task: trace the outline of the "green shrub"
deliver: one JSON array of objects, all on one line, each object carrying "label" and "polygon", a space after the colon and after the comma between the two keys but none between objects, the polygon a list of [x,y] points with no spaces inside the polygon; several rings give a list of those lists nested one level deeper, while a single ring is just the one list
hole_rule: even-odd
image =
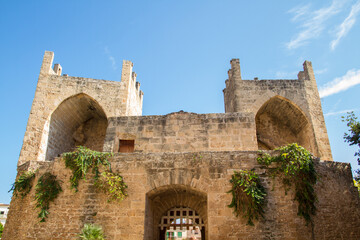
[{"label": "green shrub", "polygon": [[1,239],[4,228],[4,227],[0,221],[0,239]]},{"label": "green shrub", "polygon": [[99,226],[91,224],[85,224],[83,228],[79,237],[80,240],[105,240],[102,228]]}]

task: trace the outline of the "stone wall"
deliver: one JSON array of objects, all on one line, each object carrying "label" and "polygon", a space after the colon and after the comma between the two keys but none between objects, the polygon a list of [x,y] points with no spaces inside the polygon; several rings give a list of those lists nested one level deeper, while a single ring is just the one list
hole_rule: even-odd
[{"label": "stone wall", "polygon": [[135,152],[187,152],[210,151],[258,150],[254,117],[251,113],[208,114],[200,114],[181,112],[161,116],[120,117],[114,118],[110,118],[105,140],[104,151],[113,152],[119,152],[119,140],[135,140]]},{"label": "stone wall", "polygon": [[[48,162],[38,171],[36,180],[45,171],[50,171],[63,181],[62,185],[63,191],[50,207],[49,218],[43,223],[39,223],[34,200],[34,188],[24,199],[13,197],[7,222],[3,236],[4,240],[19,239],[74,239],[84,224],[89,222],[101,225],[108,239],[157,239],[159,218],[170,208],[181,205],[195,209],[204,220],[207,240],[228,239],[312,239],[311,225],[306,226],[305,221],[297,215],[297,203],[293,202],[294,194],[291,190],[286,195],[281,183],[272,179],[256,162],[257,152],[233,152],[167,153],[117,153],[111,161],[113,170],[122,174],[128,186],[128,198],[120,203],[107,201],[105,195],[95,189],[91,180],[81,180],[77,194],[70,187],[69,178],[71,174],[70,170],[66,169],[62,160],[58,159],[54,162]],[[318,210],[314,220],[314,239],[360,239],[359,215],[360,203],[357,189],[353,186],[350,165],[336,162],[317,162],[316,168],[320,175],[320,180],[316,186],[319,201],[317,205]],[[264,219],[255,222],[255,226],[247,226],[244,217],[237,218],[227,206],[231,200],[231,195],[226,192],[231,188],[229,181],[234,170],[256,168],[268,193]]]}]

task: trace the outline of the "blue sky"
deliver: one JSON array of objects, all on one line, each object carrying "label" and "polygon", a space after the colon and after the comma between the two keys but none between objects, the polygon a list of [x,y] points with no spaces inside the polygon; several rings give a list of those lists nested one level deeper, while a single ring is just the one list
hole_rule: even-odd
[{"label": "blue sky", "polygon": [[332,149],[334,161],[352,162],[353,169],[358,167],[354,155],[356,148],[347,145],[342,139],[347,126],[341,122],[341,116],[352,109],[359,116],[360,108],[358,97],[360,90],[360,0],[308,1],[245,1],[233,0],[211,1],[191,0],[177,1],[165,0],[143,1],[0,1],[1,50],[0,59],[0,113],[0,148],[2,155],[0,161],[0,202],[9,203],[11,195],[7,192],[16,175],[16,166],[33,98],[44,51],[55,51],[55,63],[61,63],[64,73],[74,76],[120,81],[122,59],[133,61],[144,95],[143,115],[159,115],[181,110],[199,113],[224,112],[223,94],[230,58],[240,58],[243,79],[275,79],[284,78],[295,79],[305,59],[312,61],[318,85],[322,98],[322,105]]}]

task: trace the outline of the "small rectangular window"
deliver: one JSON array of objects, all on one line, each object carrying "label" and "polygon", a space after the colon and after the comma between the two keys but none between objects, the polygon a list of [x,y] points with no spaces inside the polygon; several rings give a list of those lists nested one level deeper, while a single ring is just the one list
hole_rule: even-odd
[{"label": "small rectangular window", "polygon": [[134,152],[134,146],[135,140],[120,140],[119,145],[119,152],[127,153],[132,152]]}]

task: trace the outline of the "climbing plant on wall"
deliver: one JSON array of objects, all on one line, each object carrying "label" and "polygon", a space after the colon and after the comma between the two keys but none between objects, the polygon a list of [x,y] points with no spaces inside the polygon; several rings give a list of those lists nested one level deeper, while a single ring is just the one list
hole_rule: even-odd
[{"label": "climbing plant on wall", "polygon": [[103,153],[91,150],[82,146],[78,146],[74,152],[68,152],[63,154],[63,158],[65,161],[65,166],[70,169],[71,169],[73,174],[70,179],[71,187],[78,191],[78,187],[80,179],[85,179],[88,172],[90,168],[95,175],[95,178],[98,178],[100,174],[100,168],[105,167],[111,171],[111,166],[108,160],[112,155],[111,153]]},{"label": "climbing plant on wall", "polygon": [[23,172],[13,184],[9,192],[13,191],[13,193],[15,196],[16,197],[19,193],[23,199],[29,192],[30,192],[32,187],[32,183],[35,177],[35,172],[29,171],[25,171],[27,172]]},{"label": "climbing plant on wall", "polygon": [[91,150],[82,146],[78,146],[74,152],[63,153],[63,158],[65,161],[65,166],[72,170],[72,175],[70,179],[71,185],[77,192],[80,179],[85,179],[90,169],[94,175],[95,186],[109,195],[109,200],[123,200],[127,195],[126,191],[127,187],[126,183],[123,180],[123,178],[120,174],[112,172],[111,165],[109,159],[112,155],[112,153],[103,153]]},{"label": "climbing plant on wall", "polygon": [[38,217],[41,219],[40,222],[45,222],[46,217],[49,213],[49,208],[50,202],[52,202],[56,199],[58,195],[62,190],[60,183],[60,181],[56,179],[56,176],[48,172],[45,172],[39,179],[35,188],[36,190],[35,195],[35,199],[37,202],[36,207],[41,209],[38,215]]},{"label": "climbing plant on wall", "polygon": [[316,208],[315,204],[317,201],[317,196],[314,187],[318,179],[318,175],[316,172],[314,165],[314,158],[310,152],[295,143],[275,149],[279,154],[272,156],[266,153],[261,153],[261,156],[256,160],[261,164],[267,167],[273,177],[278,177],[281,179],[286,191],[290,189],[293,185],[295,188],[295,199],[298,203],[298,215],[304,217],[307,223],[312,221],[311,216],[316,214]]},{"label": "climbing plant on wall", "polygon": [[235,171],[230,181],[232,185],[232,189],[228,193],[232,193],[232,202],[228,205],[230,208],[234,208],[234,212],[236,216],[242,213],[244,217],[248,219],[247,222],[248,225],[254,225],[253,220],[259,218],[264,213],[263,207],[265,203],[265,199],[266,193],[265,188],[261,185],[259,176],[252,170],[242,170],[238,171]]}]

